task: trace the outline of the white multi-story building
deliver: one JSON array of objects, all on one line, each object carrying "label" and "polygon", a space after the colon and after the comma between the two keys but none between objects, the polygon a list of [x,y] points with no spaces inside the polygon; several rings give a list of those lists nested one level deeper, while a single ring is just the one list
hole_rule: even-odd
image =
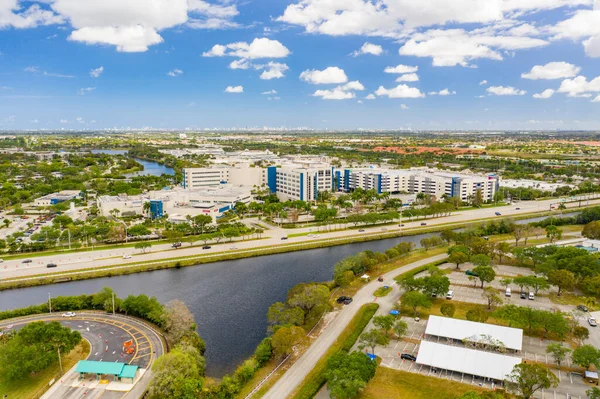
[{"label": "white multi-story building", "polygon": [[267,168],[254,167],[250,164],[245,163],[232,166],[218,166],[210,168],[187,168],[183,170],[183,186],[185,189],[194,190],[202,188],[217,186],[227,184],[241,186],[261,186],[267,183]]},{"label": "white multi-story building", "polygon": [[[268,185],[271,190],[276,193],[279,199],[283,201],[290,200],[294,200],[313,201],[318,199],[319,192],[326,191],[332,191],[334,185],[333,180],[334,170],[329,164],[315,164],[308,167],[301,165],[294,166],[290,165],[279,168],[268,168],[274,171],[268,177]],[[275,173],[275,185],[273,185],[272,174]]]},{"label": "white multi-story building", "polygon": [[498,188],[498,178],[495,174],[485,175],[470,174],[419,168],[398,170],[366,168],[364,169],[348,169],[336,172],[337,189],[345,191],[351,191],[359,187],[366,190],[373,189],[379,193],[387,192],[392,193],[404,192],[412,194],[423,193],[433,195],[437,198],[441,198],[444,194],[450,197],[458,197],[464,201],[469,201],[479,190],[484,200],[492,200]]}]

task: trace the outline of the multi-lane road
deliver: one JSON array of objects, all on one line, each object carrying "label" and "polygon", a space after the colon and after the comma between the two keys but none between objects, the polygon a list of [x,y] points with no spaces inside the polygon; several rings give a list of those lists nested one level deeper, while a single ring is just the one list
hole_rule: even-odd
[{"label": "multi-lane road", "polygon": [[[82,312],[73,317],[63,317],[59,314],[46,314],[8,320],[0,322],[0,329],[13,329],[17,330],[29,323],[36,321],[58,321],[63,325],[80,332],[83,338],[90,343],[91,351],[87,360],[107,362],[121,362],[139,366],[143,371],[142,377],[129,392],[110,391],[106,390],[107,384],[90,384],[95,378],[91,377],[83,381],[78,381],[78,376],[71,371],[65,370],[66,374],[58,380],[54,384],[44,396],[44,398],[77,399],[90,397],[115,398],[132,399],[141,397],[151,377],[150,368],[156,358],[165,352],[163,341],[158,333],[147,324],[132,318],[120,315],[111,315],[100,313]],[[134,354],[127,354],[123,352],[124,341],[133,340],[135,348]]]},{"label": "multi-lane road", "polygon": [[[86,252],[74,252],[30,257],[31,263],[23,263],[24,259],[5,259],[0,266],[0,281],[29,276],[110,266],[120,266],[165,260],[177,257],[208,256],[225,253],[250,251],[260,247],[289,246],[320,240],[336,240],[358,235],[381,234],[385,231],[387,233],[421,228],[424,222],[429,227],[439,225],[522,215],[548,211],[552,204],[556,204],[558,200],[543,200],[523,203],[502,207],[476,209],[454,212],[450,216],[418,221],[402,220],[403,227],[398,224],[390,226],[365,228],[362,233],[354,229],[331,232],[318,231],[317,227],[309,227],[290,230],[272,226],[265,234],[266,238],[256,241],[245,241],[223,242],[217,245],[211,244],[211,249],[202,249],[202,245],[189,246],[185,243],[180,249],[173,249],[170,244],[154,244],[150,252],[144,253],[132,247],[102,249]],[[581,206],[600,204],[600,198],[581,202]],[[565,203],[568,209],[579,208],[579,202]],[[291,234],[311,233],[315,234],[291,237],[286,240],[281,239]],[[46,268],[49,263],[58,264],[57,268]],[[245,223],[256,223],[256,220],[248,219]],[[500,212],[502,216],[497,216],[495,212]]]}]

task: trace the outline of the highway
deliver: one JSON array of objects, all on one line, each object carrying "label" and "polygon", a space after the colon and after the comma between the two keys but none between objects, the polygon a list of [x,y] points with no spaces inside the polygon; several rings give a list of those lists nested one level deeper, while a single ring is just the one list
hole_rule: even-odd
[{"label": "highway", "polygon": [[[62,317],[60,313],[45,314],[14,319],[5,320],[0,323],[0,329],[18,329],[29,323],[36,321],[58,321],[63,325],[80,332],[83,338],[89,342],[91,347],[90,354],[87,360],[110,362],[121,362],[136,365],[145,370],[141,379],[137,382],[132,390],[126,393],[106,390],[106,385],[100,383],[94,388],[90,388],[90,384],[86,385],[87,380],[78,384],[73,383],[79,377],[70,370],[65,370],[65,375],[52,386],[42,398],[76,399],[101,396],[108,399],[136,399],[141,397],[151,378],[151,373],[150,369],[155,359],[165,352],[163,342],[157,332],[146,324],[133,318],[120,315],[113,315],[95,312],[82,312],[73,317]],[[122,352],[123,342],[133,340],[136,348],[135,352],[129,355]],[[88,380],[94,380],[91,375]]]},{"label": "highway", "polygon": [[[245,252],[254,250],[258,247],[293,246],[313,241],[342,239],[352,236],[386,233],[418,229],[426,222],[427,227],[451,223],[459,223],[477,220],[497,219],[501,218],[549,211],[551,204],[557,203],[556,199],[550,200],[527,202],[503,207],[485,208],[454,212],[449,216],[432,219],[415,221],[402,220],[403,228],[398,224],[381,227],[369,227],[360,232],[354,229],[331,232],[318,232],[317,226],[295,229],[285,229],[274,226],[263,234],[267,237],[262,240],[223,242],[216,245],[212,243],[210,249],[203,250],[200,242],[193,246],[184,243],[180,249],[174,249],[168,244],[153,245],[150,252],[144,253],[132,247],[102,249],[90,252],[74,252],[30,257],[31,263],[22,263],[26,258],[6,260],[0,265],[0,281],[24,277],[109,266],[120,266],[159,261],[177,257],[196,256],[218,256],[216,254]],[[313,232],[313,236],[290,237],[286,240],[281,240],[283,236]],[[600,204],[600,198],[582,202],[582,206]],[[566,203],[567,209],[574,209],[579,206],[579,202]],[[256,223],[257,219],[244,219],[245,224]],[[47,263],[54,263],[59,266],[55,268],[46,268]],[[502,216],[496,216],[495,212],[500,212]]]},{"label": "highway", "polygon": [[[286,398],[294,391],[338,337],[356,314],[361,306],[374,301],[373,292],[383,284],[375,280],[362,287],[354,296],[352,303],[344,307],[335,318],[327,326],[320,335],[300,357],[294,363],[263,397],[263,399],[281,399]],[[385,281],[391,281],[395,277],[403,273],[427,264],[447,258],[447,254],[442,254],[409,264],[394,270],[383,275]]]}]

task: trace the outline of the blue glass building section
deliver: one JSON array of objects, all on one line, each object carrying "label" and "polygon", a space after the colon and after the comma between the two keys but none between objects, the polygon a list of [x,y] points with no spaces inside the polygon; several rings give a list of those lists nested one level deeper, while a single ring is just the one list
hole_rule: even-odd
[{"label": "blue glass building section", "polygon": [[350,176],[351,172],[349,169],[345,169],[344,172],[344,189],[345,191],[349,191],[350,189]]},{"label": "blue glass building section", "polygon": [[382,192],[382,174],[380,174],[378,175],[377,190],[378,194],[381,194]]},{"label": "blue glass building section", "polygon": [[164,216],[163,206],[163,202],[160,200],[150,200],[150,212],[152,219],[154,219],[159,218]]},{"label": "blue glass building section", "polygon": [[300,200],[304,200],[304,173],[300,173]]},{"label": "blue glass building section", "polygon": [[277,173],[276,166],[269,166],[267,169],[267,184],[269,188],[272,193],[276,193],[277,191]]},{"label": "blue glass building section", "polygon": [[334,180],[336,190],[338,191],[341,189],[342,181],[342,176],[341,171],[335,171],[335,182]]},{"label": "blue glass building section", "polygon": [[316,172],[314,175],[313,183],[314,181],[313,186],[314,200],[318,200],[318,175]]}]

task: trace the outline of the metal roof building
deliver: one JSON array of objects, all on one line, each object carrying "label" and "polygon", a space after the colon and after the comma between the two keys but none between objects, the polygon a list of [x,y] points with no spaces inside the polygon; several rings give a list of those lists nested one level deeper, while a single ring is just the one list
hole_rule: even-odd
[{"label": "metal roof building", "polygon": [[110,375],[116,378],[122,379],[124,378],[133,380],[135,377],[139,367],[134,365],[128,365],[124,363],[116,362],[105,362],[81,360],[77,364],[75,371],[81,374],[96,374],[97,376],[106,375]]},{"label": "metal roof building", "polygon": [[462,347],[445,345],[427,341],[422,341],[419,348],[416,363],[436,368],[488,378],[496,380],[504,380],[506,375],[510,374],[515,365],[520,364],[522,359],[518,357],[509,356],[501,354],[470,349]]},{"label": "metal roof building", "polygon": [[522,351],[523,333],[522,329],[513,328],[482,323],[437,316],[430,316],[427,325],[425,332],[426,336],[452,339],[464,342],[465,340],[475,343],[488,344],[492,346],[499,346],[516,351]]}]

